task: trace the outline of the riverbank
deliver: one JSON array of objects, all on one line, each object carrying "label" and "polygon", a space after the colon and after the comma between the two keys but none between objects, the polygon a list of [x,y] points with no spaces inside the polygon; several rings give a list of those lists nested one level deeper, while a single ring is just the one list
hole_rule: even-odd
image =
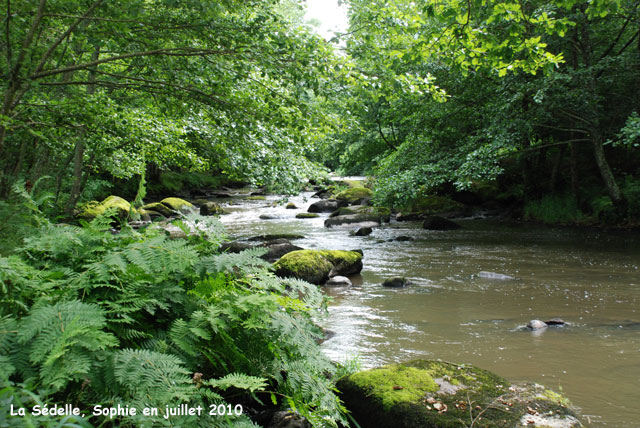
[{"label": "riverbank", "polygon": [[[421,222],[391,222],[374,229],[371,235],[363,237],[350,236],[350,228],[325,228],[326,213],[315,219],[295,219],[296,215],[318,200],[307,192],[287,199],[299,208],[294,210],[278,204],[279,196],[266,196],[266,200],[229,199],[225,208],[231,213],[220,218],[233,238],[272,233],[295,233],[306,237],[293,242],[303,248],[362,249],[364,267],[361,275],[352,278],[353,288],[324,288],[324,292],[333,298],[327,318],[320,322],[335,335],[321,346],[332,359],[340,361],[356,355],[366,368],[420,357],[472,363],[512,380],[532,380],[562,391],[581,408],[593,427],[627,427],[640,417],[634,404],[640,399],[631,378],[638,375],[636,364],[638,314],[636,308],[640,300],[636,281],[640,250],[635,233],[587,228],[555,227],[493,219],[461,220],[462,230],[442,232],[423,230]],[[517,329],[532,319],[560,317],[573,324],[570,328],[549,330],[538,336]],[[401,289],[388,289],[381,286],[384,279],[405,275],[414,285]],[[478,277],[480,271],[496,272],[516,277],[515,281],[501,282]],[[275,220],[261,220],[262,213],[274,216]],[[412,241],[397,241],[399,236],[410,236]]]}]

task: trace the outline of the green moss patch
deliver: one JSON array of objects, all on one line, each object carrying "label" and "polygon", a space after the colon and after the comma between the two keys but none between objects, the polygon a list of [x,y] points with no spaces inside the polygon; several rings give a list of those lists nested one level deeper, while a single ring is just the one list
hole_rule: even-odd
[{"label": "green moss patch", "polygon": [[161,203],[166,206],[167,206],[176,211],[188,211],[193,209],[193,205],[189,202],[183,199],[175,197],[170,197],[162,200]]},{"label": "green moss patch", "polygon": [[362,254],[354,251],[324,250],[297,250],[289,253],[285,255],[274,264],[274,267],[277,275],[283,277],[292,277],[304,280],[317,285],[324,283],[329,277],[329,273],[333,271],[339,275],[347,275],[359,272],[362,268]]},{"label": "green moss patch", "polygon": [[103,202],[92,201],[88,203],[80,210],[79,217],[87,219],[92,219],[102,214],[109,209],[115,209],[115,210],[120,218],[124,218],[128,217],[131,207],[130,203],[121,197],[112,195],[101,201]]},{"label": "green moss patch", "polygon": [[261,201],[266,200],[266,197],[264,196],[250,196],[245,198],[245,199],[250,200]]},{"label": "green moss patch", "polygon": [[315,218],[319,217],[319,214],[313,213],[298,213],[297,215],[296,213],[296,218],[301,219],[306,219]]},{"label": "green moss patch", "polygon": [[168,206],[163,204],[160,202],[153,202],[155,203],[150,203],[143,206],[142,208],[147,211],[153,211],[158,213],[165,217],[169,217],[177,214],[173,209]]},{"label": "green moss patch", "polygon": [[373,191],[370,189],[362,187],[353,187],[355,188],[350,188],[343,191],[335,195],[335,199],[345,201],[349,203],[353,203],[361,199],[371,198],[373,195]]},{"label": "green moss patch", "polygon": [[403,209],[403,212],[419,213],[427,215],[448,212],[459,211],[464,209],[464,205],[447,197],[435,195],[431,195],[429,196],[424,196],[417,199]]},{"label": "green moss patch", "polygon": [[355,385],[368,390],[370,395],[380,402],[385,410],[389,410],[394,405],[403,402],[417,402],[426,397],[427,392],[435,392],[438,388],[436,383],[428,371],[396,364],[357,373],[351,376],[351,380]]},{"label": "green moss patch", "polygon": [[320,254],[328,260],[334,265],[343,264],[354,264],[359,262],[362,258],[362,254],[354,251],[334,250],[315,250]]},{"label": "green moss patch", "polygon": [[337,384],[341,398],[360,426],[383,428],[465,428],[471,426],[482,428],[513,428],[533,414],[540,420],[550,417],[564,422],[564,427],[581,427],[579,423],[563,397],[535,384],[510,384],[504,379],[491,372],[469,365],[461,365],[429,360],[415,360],[401,364],[393,364],[357,373],[340,379]]}]

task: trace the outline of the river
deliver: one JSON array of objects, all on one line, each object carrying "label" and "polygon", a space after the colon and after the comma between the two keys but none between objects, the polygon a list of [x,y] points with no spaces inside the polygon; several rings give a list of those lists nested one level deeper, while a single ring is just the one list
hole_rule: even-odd
[{"label": "river", "polygon": [[[424,230],[418,222],[391,222],[365,237],[349,236],[349,228],[324,228],[325,213],[315,219],[295,219],[295,213],[304,212],[315,199],[307,192],[290,199],[299,209],[285,209],[284,204],[272,206],[280,197],[269,196],[263,201],[232,199],[226,209],[231,213],[220,218],[231,237],[245,237],[270,233],[297,233],[307,238],[292,242],[304,248],[341,249],[363,249],[364,269],[349,288],[324,289],[332,299],[327,316],[318,321],[335,335],[322,344],[323,351],[336,361],[357,357],[364,368],[416,358],[427,358],[473,364],[492,371],[512,381],[523,380],[535,381],[562,392],[578,407],[587,427],[640,428],[640,234],[635,233],[548,227],[491,220],[461,220],[462,230],[442,232]],[[561,317],[570,326],[548,329],[540,334],[520,329],[531,319],[546,319]],[[387,289],[381,286],[383,280],[393,276],[404,276],[413,283],[404,289]],[[513,276],[514,280],[494,280],[477,277],[481,270]],[[274,220],[260,220],[261,213],[280,217]],[[395,242],[397,236],[409,236],[413,241]]]}]

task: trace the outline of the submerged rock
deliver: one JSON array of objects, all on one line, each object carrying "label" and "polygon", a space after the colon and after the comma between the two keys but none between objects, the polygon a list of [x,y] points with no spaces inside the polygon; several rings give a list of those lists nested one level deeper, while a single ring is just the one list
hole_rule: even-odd
[{"label": "submerged rock", "polygon": [[304,280],[311,283],[319,285],[328,280],[330,276],[347,275],[358,273],[362,270],[362,254],[354,251],[328,250],[300,250],[291,252],[285,255],[273,265],[277,276],[284,277],[292,277]]},{"label": "submerged rock", "polygon": [[272,234],[260,235],[254,236],[249,238],[248,241],[271,241],[280,239],[293,240],[299,239],[303,239],[306,237],[298,234],[284,233],[279,234]]},{"label": "submerged rock", "polygon": [[283,219],[284,217],[280,215],[268,214],[263,214],[259,216],[260,219],[265,220],[274,220]]},{"label": "submerged rock", "polygon": [[480,278],[496,280],[514,280],[515,278],[511,276],[494,272],[480,271],[477,276]]},{"label": "submerged rock", "polygon": [[373,230],[371,227],[361,227],[352,232],[355,237],[356,236],[367,236],[371,234]]},{"label": "submerged rock", "polygon": [[310,213],[323,213],[332,212],[336,210],[341,207],[347,206],[347,202],[329,199],[324,199],[314,203],[310,205],[307,211]]},{"label": "submerged rock", "polygon": [[389,278],[384,281],[382,285],[385,287],[394,288],[399,288],[404,287],[408,285],[408,281],[403,277],[392,277],[394,278]]},{"label": "submerged rock", "polygon": [[295,217],[299,219],[306,219],[315,218],[319,217],[319,214],[315,213],[297,213]]},{"label": "submerged rock", "polygon": [[538,330],[545,329],[549,326],[546,323],[540,320],[532,320],[527,324],[527,328],[533,330]]},{"label": "submerged rock", "polygon": [[[469,365],[458,365],[444,362],[427,360],[416,360],[401,364],[393,364],[352,374],[339,380],[337,386],[341,398],[361,428],[463,428],[471,426],[478,428],[507,428],[556,426],[566,428],[582,427],[565,398],[536,384],[513,384],[491,372]],[[561,422],[563,425],[551,425],[550,422]]]},{"label": "submerged rock", "polygon": [[559,318],[554,318],[550,319],[543,322],[549,326],[564,326],[568,324],[563,320]]},{"label": "submerged rock", "polygon": [[346,276],[336,276],[332,277],[323,285],[332,287],[347,286],[351,286],[352,282]]},{"label": "submerged rock", "polygon": [[461,227],[460,225],[450,220],[437,216],[431,216],[426,218],[423,224],[423,229],[434,230],[438,230],[443,231],[460,229]]}]

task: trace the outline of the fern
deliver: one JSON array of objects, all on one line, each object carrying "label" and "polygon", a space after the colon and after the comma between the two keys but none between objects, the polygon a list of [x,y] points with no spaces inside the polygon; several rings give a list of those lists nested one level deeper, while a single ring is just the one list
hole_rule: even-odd
[{"label": "fern", "polygon": [[221,378],[205,381],[204,384],[218,389],[225,390],[230,388],[234,388],[246,390],[252,392],[263,390],[267,386],[266,379],[239,373],[231,373]]},{"label": "fern", "polygon": [[96,363],[101,351],[117,345],[118,341],[112,334],[102,331],[105,326],[104,313],[99,307],[77,301],[71,301],[40,307],[34,310],[20,322],[17,337],[18,344],[24,346],[29,357],[30,362],[39,366],[42,382],[58,390],[64,388],[69,381],[81,379],[89,373]]}]

